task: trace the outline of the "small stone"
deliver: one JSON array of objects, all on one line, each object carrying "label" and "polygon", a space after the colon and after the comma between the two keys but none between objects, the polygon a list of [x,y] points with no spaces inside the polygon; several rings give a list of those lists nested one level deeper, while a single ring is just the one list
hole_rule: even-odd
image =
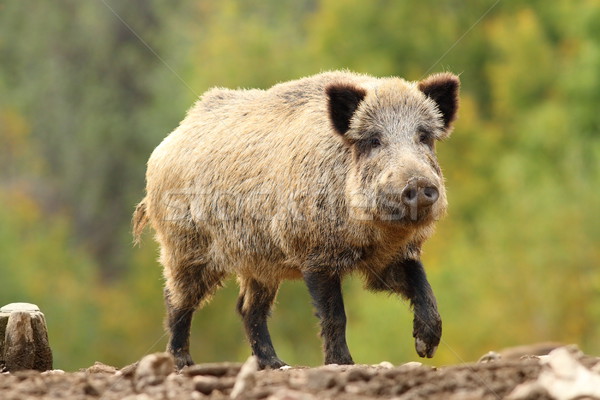
[{"label": "small stone", "polygon": [[399,366],[400,369],[407,370],[411,370],[419,368],[423,366],[424,365],[420,362],[412,361],[414,362],[408,362]]},{"label": "small stone", "polygon": [[172,356],[167,353],[155,353],[144,357],[140,361],[135,372],[134,379],[135,386],[138,391],[149,385],[157,385],[163,382],[167,376],[175,371],[175,364]]},{"label": "small stone", "polygon": [[92,366],[86,369],[86,372],[89,374],[103,373],[110,374],[115,374],[117,371],[115,367],[104,364],[100,362],[95,362]]},{"label": "small stone", "polygon": [[200,393],[195,391],[193,380],[180,374],[174,373],[166,377],[163,388],[166,399],[173,400],[181,398],[183,393],[192,394],[190,393],[195,393],[202,396]]},{"label": "small stone", "polygon": [[528,361],[533,360],[538,361],[542,360],[543,357],[547,357],[547,356],[529,355],[524,355],[519,358],[520,361]]},{"label": "small stone", "polygon": [[367,381],[371,379],[372,375],[372,373],[367,370],[360,368],[356,368],[349,370],[346,375],[346,379],[348,382],[361,381]]},{"label": "small stone", "polygon": [[238,374],[242,366],[241,363],[226,363],[216,363],[198,364],[184,367],[181,372],[184,376],[188,376],[207,375],[220,377],[221,376],[234,376]]},{"label": "small stone", "polygon": [[89,382],[86,382],[83,388],[85,394],[89,396],[97,397],[101,395],[101,391],[93,382],[87,381]]},{"label": "small stone", "polygon": [[197,375],[193,379],[195,390],[200,392],[206,395],[208,395],[219,386],[219,378],[213,376],[209,376]]},{"label": "small stone", "polygon": [[302,392],[288,389],[280,389],[267,398],[267,400],[315,400],[316,398],[315,396],[309,393]]},{"label": "small stone", "polygon": [[258,371],[259,367],[258,361],[255,356],[250,356],[247,360],[242,366],[238,375],[237,375],[233,389],[231,393],[231,398],[236,399],[241,396],[246,392],[253,389],[255,387],[256,383],[255,373]]},{"label": "small stone", "polygon": [[307,379],[307,375],[305,371],[301,370],[294,370],[290,372],[290,374],[288,380],[290,387],[294,389],[301,389],[306,385]]},{"label": "small stone", "polygon": [[389,379],[399,379],[399,377],[420,369],[424,371],[430,370],[434,370],[437,368],[430,366],[424,365],[419,362],[409,362],[396,367],[382,372],[382,376]]},{"label": "small stone", "polygon": [[194,377],[193,378],[194,386],[195,390],[204,394],[208,395],[216,390],[223,391],[230,389],[234,386],[235,382],[235,378],[228,377],[224,377],[220,378],[212,376],[205,376],[199,375]]},{"label": "small stone", "polygon": [[328,389],[336,385],[336,375],[334,372],[321,369],[311,370],[306,373],[307,380],[306,381],[306,387],[310,390],[316,391]]},{"label": "small stone", "polygon": [[122,399],[123,400],[153,400],[150,396],[144,393],[140,393],[142,394],[136,394],[127,396]]},{"label": "small stone", "polygon": [[353,394],[357,394],[362,393],[365,391],[366,383],[364,382],[354,382],[348,384],[344,386],[344,390],[346,393]]},{"label": "small stone", "polygon": [[116,372],[117,375],[121,375],[125,377],[130,378],[134,376],[135,372],[136,371],[139,364],[139,361],[136,362],[128,365],[122,368]]},{"label": "small stone", "polygon": [[65,374],[65,371],[60,369],[52,369],[54,370],[50,370],[42,372],[42,375],[60,375]]},{"label": "small stone", "polygon": [[394,367],[395,366],[391,363],[387,361],[383,361],[376,365],[376,366],[381,368],[390,369]]},{"label": "small stone", "polygon": [[478,361],[478,363],[485,363],[494,362],[499,360],[502,358],[500,354],[496,352],[492,351],[489,351],[489,352],[483,355]]},{"label": "small stone", "polygon": [[545,393],[549,398],[564,399],[595,399],[600,398],[600,375],[593,372],[580,363],[578,359],[582,354],[577,348],[569,347],[562,347],[552,351],[546,356],[540,357],[542,369],[536,380],[525,382],[519,385],[509,394],[508,398],[515,400],[535,398],[541,393]]}]

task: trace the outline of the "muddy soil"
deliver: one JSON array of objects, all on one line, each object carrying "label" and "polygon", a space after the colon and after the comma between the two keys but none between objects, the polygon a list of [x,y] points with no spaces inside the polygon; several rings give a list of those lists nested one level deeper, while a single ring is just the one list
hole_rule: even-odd
[{"label": "muddy soil", "polygon": [[[26,371],[0,374],[0,400],[47,399],[67,400],[82,399],[120,400],[181,399],[258,399],[285,400],[342,399],[501,399],[509,397],[517,399],[547,399],[556,398],[537,383],[541,375],[548,373],[548,361],[543,357],[524,357],[520,359],[504,359],[494,354],[484,358],[484,362],[435,368],[415,363],[393,366],[388,363],[372,366],[365,365],[345,366],[332,365],[315,368],[293,368],[286,370],[273,370],[257,371],[251,360],[244,365],[236,363],[202,364],[188,367],[179,373],[174,373],[172,359],[164,353],[158,353],[146,357],[137,363],[119,370],[100,363],[78,372],[50,371],[46,372]],[[572,352],[574,361],[583,372],[595,375],[600,366],[600,359]],[[517,387],[525,390],[514,392]]]}]

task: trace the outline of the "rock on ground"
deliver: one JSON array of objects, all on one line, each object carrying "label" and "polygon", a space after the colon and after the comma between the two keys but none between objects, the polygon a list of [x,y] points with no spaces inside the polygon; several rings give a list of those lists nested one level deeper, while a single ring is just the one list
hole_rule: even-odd
[{"label": "rock on ground", "polygon": [[[120,370],[100,363],[78,372],[49,371],[42,373],[35,371],[24,371],[0,374],[0,399],[7,400],[27,399],[62,400],[87,399],[118,400],[191,399],[258,399],[281,400],[344,399],[350,400],[385,399],[495,399],[511,397],[515,399],[548,399],[559,398],[570,399],[562,392],[554,392],[548,383],[555,383],[559,390],[564,387],[557,377],[582,386],[587,382],[596,383],[600,377],[600,359],[584,355],[574,350],[564,349],[546,356],[525,357],[517,360],[498,357],[484,362],[434,368],[414,362],[396,366],[390,364],[342,366],[333,365],[314,368],[299,367],[286,370],[273,370],[257,371],[255,361],[251,358],[245,363],[220,363],[196,365],[175,373],[173,361],[168,354],[159,353],[148,355],[137,363]],[[585,391],[580,393],[573,391],[566,395],[591,394]]]}]

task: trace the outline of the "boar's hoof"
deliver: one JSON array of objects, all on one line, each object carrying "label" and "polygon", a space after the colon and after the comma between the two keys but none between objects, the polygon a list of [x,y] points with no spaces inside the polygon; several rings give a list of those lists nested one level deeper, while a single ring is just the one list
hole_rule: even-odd
[{"label": "boar's hoof", "polygon": [[413,335],[415,338],[415,347],[417,354],[421,357],[432,358],[436,351],[440,341],[442,329],[441,320],[439,317],[428,322],[423,321],[419,319],[414,319],[414,328]]},{"label": "boar's hoof", "polygon": [[192,356],[188,353],[184,353],[180,352],[182,353],[173,353],[173,356],[175,360],[175,365],[178,371],[182,369],[187,366],[190,366],[195,364],[191,357]]},{"label": "boar's hoof", "polygon": [[258,364],[260,369],[268,369],[266,368],[274,369],[278,369],[285,366],[289,366],[284,362],[276,357],[272,357],[270,358],[262,359],[258,359]]},{"label": "boar's hoof", "polygon": [[332,357],[326,357],[325,364],[347,365],[354,365],[354,362],[350,354],[346,354],[348,355],[340,355]]},{"label": "boar's hoof", "polygon": [[415,341],[415,347],[417,352],[420,357],[423,357],[432,358],[436,351],[438,346],[437,345],[433,346],[428,346],[425,342],[418,338],[416,338]]}]

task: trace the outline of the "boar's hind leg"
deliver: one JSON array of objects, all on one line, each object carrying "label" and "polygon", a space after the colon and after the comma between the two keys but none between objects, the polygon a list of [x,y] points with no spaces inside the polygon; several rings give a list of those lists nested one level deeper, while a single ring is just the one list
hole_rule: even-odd
[{"label": "boar's hind leg", "polygon": [[201,302],[209,297],[215,290],[223,279],[223,275],[215,272],[207,273],[206,264],[199,267],[181,267],[175,275],[168,279],[164,294],[167,311],[166,323],[170,333],[170,337],[167,349],[175,358],[177,369],[194,364],[189,351],[189,338],[193,313]]},{"label": "boar's hind leg", "polygon": [[418,356],[432,358],[440,342],[442,331],[442,323],[437,307],[436,300],[431,287],[427,280],[425,272],[421,262],[417,260],[407,259],[402,261],[391,264],[379,275],[369,277],[368,288],[375,290],[385,290],[398,293],[409,300],[413,309],[414,316],[413,325],[413,336],[415,340],[415,346]]},{"label": "boar's hind leg", "polygon": [[341,289],[341,281],[338,275],[331,275],[325,272],[305,272],[304,279],[314,303],[321,325],[321,335],[323,342],[325,357],[325,364],[354,364],[347,345],[345,336],[346,322],[346,318]]},{"label": "boar's hind leg", "polygon": [[240,293],[237,305],[237,309],[242,318],[248,340],[249,340],[253,353],[257,357],[260,368],[263,369],[267,367],[275,369],[286,365],[286,363],[280,360],[277,356],[272,343],[267,324],[267,320],[278,289],[279,283],[272,285],[267,285],[250,278],[240,278]]}]

